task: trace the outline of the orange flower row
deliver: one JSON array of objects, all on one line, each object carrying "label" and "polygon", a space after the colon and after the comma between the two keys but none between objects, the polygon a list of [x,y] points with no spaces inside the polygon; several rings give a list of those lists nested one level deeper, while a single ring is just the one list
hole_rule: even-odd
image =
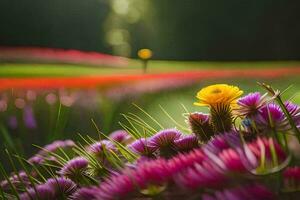
[{"label": "orange flower row", "polygon": [[199,80],[221,78],[277,78],[285,76],[300,75],[300,68],[293,68],[262,69],[220,69],[198,70],[171,73],[149,74],[121,75],[99,76],[66,77],[58,77],[52,78],[48,77],[30,78],[0,78],[0,90],[15,88],[24,88],[28,89],[33,88],[59,88],[63,87],[68,88],[86,88],[108,86],[125,83],[136,83],[140,81],[153,80],[164,80],[168,79],[173,80]]}]

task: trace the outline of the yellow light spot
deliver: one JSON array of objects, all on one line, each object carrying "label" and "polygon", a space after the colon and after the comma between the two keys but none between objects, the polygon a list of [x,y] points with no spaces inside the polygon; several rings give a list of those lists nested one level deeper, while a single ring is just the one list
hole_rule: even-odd
[{"label": "yellow light spot", "polygon": [[142,59],[146,60],[151,58],[152,56],[152,51],[149,49],[140,49],[138,52],[138,56]]}]

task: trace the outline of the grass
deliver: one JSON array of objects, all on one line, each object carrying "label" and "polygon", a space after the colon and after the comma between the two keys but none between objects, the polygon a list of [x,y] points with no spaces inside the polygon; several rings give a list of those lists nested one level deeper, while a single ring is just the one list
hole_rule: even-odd
[{"label": "grass", "polygon": [[[106,75],[121,74],[138,74],[142,73],[141,67],[141,63],[137,60],[130,60],[128,67],[121,67],[117,68],[102,66],[98,67],[82,66],[78,65],[46,64],[27,64],[5,63],[0,64],[0,77],[45,77],[43,76],[52,77],[61,77],[84,76]],[[255,69],[264,68],[296,67],[300,66],[300,61],[289,61],[255,62],[208,62],[204,61],[200,62],[172,61],[150,61],[148,67],[148,73],[175,72],[187,70],[206,69],[226,69],[257,68]]]}]

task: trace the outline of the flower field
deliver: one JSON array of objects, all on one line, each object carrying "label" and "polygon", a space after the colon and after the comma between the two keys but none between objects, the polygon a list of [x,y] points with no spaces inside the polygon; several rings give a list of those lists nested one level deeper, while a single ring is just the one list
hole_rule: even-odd
[{"label": "flower field", "polygon": [[[297,199],[299,187],[299,128],[300,102],[299,92],[300,84],[298,77],[300,72],[297,62],[227,63],[149,61],[147,73],[143,73],[137,60],[129,60],[129,65],[121,68],[101,67],[89,67],[78,65],[34,64],[3,64],[0,68],[0,90],[1,148],[5,150],[1,154],[1,198],[6,199],[71,199],[75,200],[96,199],[201,199],[205,200],[234,199]],[[255,82],[265,82],[271,85],[259,84]]]}]

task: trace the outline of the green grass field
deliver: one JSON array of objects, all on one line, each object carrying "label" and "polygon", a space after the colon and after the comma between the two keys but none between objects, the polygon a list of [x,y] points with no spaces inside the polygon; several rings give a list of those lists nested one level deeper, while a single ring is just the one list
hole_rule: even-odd
[{"label": "green grass field", "polygon": [[[0,77],[41,77],[46,76],[51,77],[84,76],[106,75],[121,74],[138,74],[142,73],[141,67],[142,63],[137,60],[130,60],[128,67],[115,67],[117,68],[102,66],[96,67],[75,65],[47,64],[30,64],[0,63]],[[269,68],[292,67],[296,67],[300,66],[300,61],[296,61],[260,62],[204,62],[206,61],[198,62],[168,61],[150,61],[148,67],[148,73],[173,72],[181,71],[185,70],[206,69],[229,69],[254,68],[258,69],[263,68]]]}]

